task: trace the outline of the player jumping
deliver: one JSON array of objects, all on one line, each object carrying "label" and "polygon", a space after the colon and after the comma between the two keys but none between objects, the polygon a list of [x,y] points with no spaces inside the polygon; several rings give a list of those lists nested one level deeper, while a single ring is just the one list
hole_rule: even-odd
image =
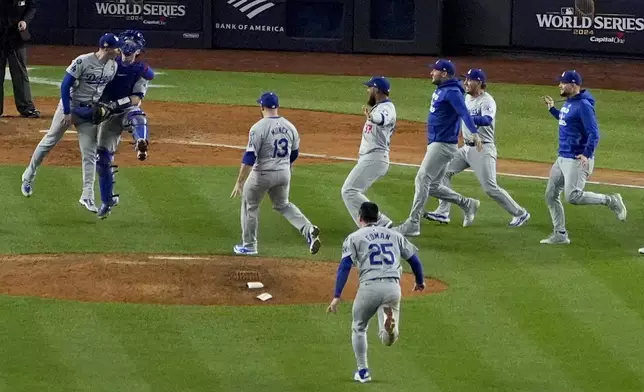
[{"label": "player jumping", "polygon": [[[464,145],[459,149],[448,165],[447,172],[443,180],[443,185],[451,188],[451,178],[470,166],[487,195],[513,216],[508,226],[515,227],[522,226],[531,216],[524,208],[517,204],[511,196],[502,188],[498,186],[496,178],[496,165],[497,153],[495,142],[496,103],[494,99],[486,90],[486,75],[481,69],[470,69],[465,76],[465,88],[466,92],[465,103],[469,111],[479,126],[478,130],[483,144],[481,152],[477,151],[471,134],[465,127],[461,126],[464,141]],[[433,212],[427,212],[423,215],[426,219],[443,223],[449,223],[450,203],[440,199],[438,209]]]},{"label": "player jumping", "polygon": [[146,115],[140,108],[140,104],[144,97],[147,90],[147,83],[154,78],[154,72],[148,65],[138,59],[146,44],[143,34],[135,30],[127,30],[119,34],[119,38],[123,41],[122,55],[115,59],[118,65],[117,76],[107,85],[101,98],[101,102],[108,108],[108,118],[99,125],[96,169],[98,176],[102,204],[98,211],[98,218],[105,219],[110,214],[112,209],[119,201],[118,195],[113,194],[114,174],[113,166],[114,154],[120,141],[121,134],[124,129],[129,129],[135,142],[135,151],[139,160],[145,160],[148,155],[148,131]]},{"label": "player jumping", "polygon": [[77,132],[82,158],[83,190],[79,203],[92,212],[99,212],[94,202],[94,192],[97,130],[96,113],[99,108],[97,104],[107,84],[115,77],[117,65],[114,60],[118,55],[122,42],[115,34],[107,33],[100,38],[98,51],[81,55],[74,59],[67,69],[61,85],[61,98],[52,120],[50,128],[36,147],[29,164],[22,176],[21,193],[27,197],[32,196],[32,188],[37,169],[48,154],[62,138],[69,127],[73,124]]},{"label": "player jumping", "polygon": [[401,257],[409,262],[415,276],[416,283],[413,291],[423,291],[425,287],[423,269],[421,262],[416,254],[417,248],[402,235],[388,228],[378,226],[379,212],[377,204],[365,201],[359,208],[358,220],[361,228],[349,235],[344,242],[342,252],[342,259],[338,269],[334,297],[326,311],[336,313],[342,292],[348,278],[352,265],[357,266],[360,284],[353,304],[352,343],[357,363],[357,370],[354,375],[354,380],[363,383],[371,381],[367,358],[367,339],[366,334],[369,322],[373,316],[377,314],[379,329],[379,338],[384,345],[390,346],[396,342],[399,336],[401,291],[400,282],[402,267],[400,261]]},{"label": "player jumping", "polygon": [[321,244],[319,237],[320,231],[289,199],[292,165],[299,155],[299,134],[294,125],[286,119],[278,115],[279,99],[274,92],[265,92],[257,101],[260,106],[263,118],[254,124],[249,131],[249,141],[235,186],[231,194],[231,198],[242,195],[241,212],[242,244],[234,245],[234,253],[241,255],[254,255],[258,253],[257,237],[259,205],[267,192],[273,204],[273,208],[283,215],[307,240],[311,253],[315,254],[319,251]]},{"label": "player jumping", "polygon": [[[348,175],[342,187],[341,194],[346,207],[358,227],[360,227],[358,219],[358,211],[362,203],[369,200],[363,195],[372,185],[376,181],[387,173],[389,166],[390,141],[396,125],[396,108],[389,98],[390,82],[384,77],[374,77],[364,83],[368,88],[368,107],[363,108],[366,121],[363,127],[361,144],[360,145],[358,162]],[[393,224],[387,216],[381,214],[377,225],[389,227]]]}]

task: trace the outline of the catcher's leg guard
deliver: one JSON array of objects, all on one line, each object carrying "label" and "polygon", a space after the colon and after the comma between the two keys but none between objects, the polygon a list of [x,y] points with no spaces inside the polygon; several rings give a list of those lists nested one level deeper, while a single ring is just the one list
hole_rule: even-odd
[{"label": "catcher's leg guard", "polygon": [[132,129],[132,135],[135,140],[141,139],[148,140],[148,131],[146,114],[141,110],[135,110],[127,113],[127,120],[130,125]]},{"label": "catcher's leg guard", "polygon": [[135,149],[137,153],[137,158],[142,161],[146,159],[148,154],[148,136],[147,119],[145,113],[140,110],[134,110],[136,111],[129,112],[127,116],[127,121],[131,128],[133,138],[135,142]]},{"label": "catcher's leg guard", "polygon": [[114,196],[113,192],[114,176],[116,165],[112,165],[113,159],[113,153],[103,147],[99,147],[97,151],[98,158],[96,164],[96,168],[99,179],[99,186],[101,194],[101,200],[105,205],[113,205]]}]

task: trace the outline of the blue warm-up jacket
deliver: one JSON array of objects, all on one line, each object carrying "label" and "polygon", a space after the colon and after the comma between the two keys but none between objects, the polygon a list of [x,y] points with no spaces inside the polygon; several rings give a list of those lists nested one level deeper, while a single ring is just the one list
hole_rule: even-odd
[{"label": "blue warm-up jacket", "polygon": [[439,142],[446,143],[457,144],[461,118],[472,134],[477,134],[477,127],[469,113],[465,104],[464,95],[465,91],[461,83],[458,79],[449,79],[438,86],[436,90],[433,94],[427,123],[428,143]]},{"label": "blue warm-up jacket", "polygon": [[553,107],[549,109],[550,113],[559,121],[559,149],[558,153],[560,157],[569,158],[574,158],[581,154],[588,158],[593,158],[595,149],[599,141],[599,131],[594,107],[595,101],[591,94],[586,90],[582,90],[579,94],[569,98],[560,110]]}]

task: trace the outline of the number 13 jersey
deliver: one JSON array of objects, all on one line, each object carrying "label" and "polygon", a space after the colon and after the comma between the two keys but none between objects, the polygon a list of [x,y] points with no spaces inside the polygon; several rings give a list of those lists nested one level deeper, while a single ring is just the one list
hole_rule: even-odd
[{"label": "number 13 jersey", "polygon": [[381,278],[400,278],[402,273],[401,256],[405,261],[412,257],[418,250],[414,245],[401,234],[390,229],[373,225],[369,225],[358,230],[349,235],[343,243],[342,258],[350,256],[354,265],[358,268],[360,282]]},{"label": "number 13 jersey", "polygon": [[299,150],[299,135],[297,130],[294,125],[283,117],[267,117],[260,120],[251,127],[249,134],[249,140],[246,152],[255,152],[256,161],[252,170],[265,171],[271,171],[286,170],[290,168],[290,158],[292,150]]}]

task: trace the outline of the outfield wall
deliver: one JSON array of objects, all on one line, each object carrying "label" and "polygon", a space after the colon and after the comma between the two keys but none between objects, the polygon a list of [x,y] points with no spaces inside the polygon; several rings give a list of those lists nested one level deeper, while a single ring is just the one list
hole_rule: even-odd
[{"label": "outfield wall", "polygon": [[451,54],[467,48],[527,49],[575,53],[620,54],[644,55],[644,3],[640,0],[240,0],[48,0],[41,2],[31,27],[34,44],[94,45],[102,32],[135,28],[144,31],[150,47],[287,50],[350,53],[374,53],[431,55]]}]

